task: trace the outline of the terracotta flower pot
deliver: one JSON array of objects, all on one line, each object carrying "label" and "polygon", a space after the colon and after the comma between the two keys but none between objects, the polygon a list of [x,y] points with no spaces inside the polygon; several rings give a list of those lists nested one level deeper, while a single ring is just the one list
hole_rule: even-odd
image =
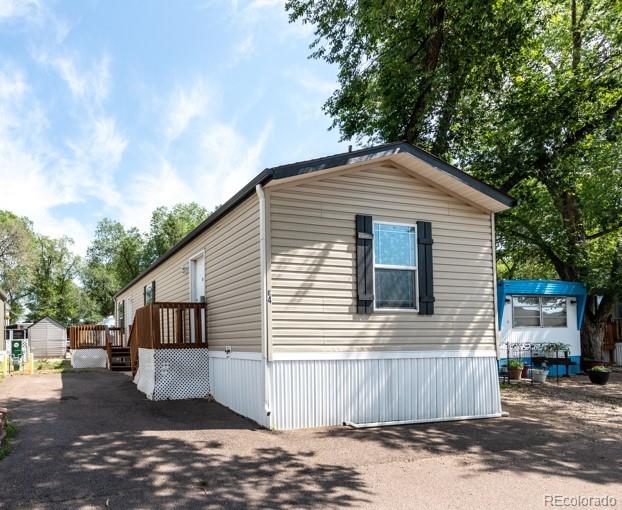
[{"label": "terracotta flower pot", "polygon": [[598,371],[588,370],[588,375],[590,380],[592,384],[603,385],[607,384],[611,372],[604,372]]},{"label": "terracotta flower pot", "polygon": [[512,380],[520,380],[522,373],[523,369],[522,367],[520,368],[509,368],[508,370],[509,374],[509,378]]}]

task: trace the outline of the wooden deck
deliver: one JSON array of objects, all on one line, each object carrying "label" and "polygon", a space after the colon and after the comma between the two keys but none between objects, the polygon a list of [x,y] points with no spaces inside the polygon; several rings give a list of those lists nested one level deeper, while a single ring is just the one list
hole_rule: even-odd
[{"label": "wooden deck", "polygon": [[131,366],[133,374],[138,368],[138,353],[140,348],[154,349],[207,348],[207,320],[205,303],[169,302],[158,302],[144,306],[136,310],[128,341],[130,350]]}]

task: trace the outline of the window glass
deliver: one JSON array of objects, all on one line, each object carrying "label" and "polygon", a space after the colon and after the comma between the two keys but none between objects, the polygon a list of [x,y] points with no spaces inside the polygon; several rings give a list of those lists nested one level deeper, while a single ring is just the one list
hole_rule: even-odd
[{"label": "window glass", "polygon": [[376,269],[375,278],[375,286],[376,306],[379,308],[416,308],[415,271],[411,270]]},{"label": "window glass", "polygon": [[522,296],[515,296],[513,299],[513,327],[540,327],[540,303],[538,297]]},{"label": "window glass", "polygon": [[615,318],[620,319],[622,319],[622,301],[621,303],[617,303],[615,310]]},{"label": "window glass", "polygon": [[145,304],[150,304],[154,302],[153,289],[153,282],[145,286]]},{"label": "window glass", "polygon": [[374,226],[374,249],[375,263],[378,265],[384,265],[414,267],[416,266],[416,230],[414,226],[394,225],[376,223]]},{"label": "window glass", "polygon": [[543,327],[566,327],[567,325],[566,297],[547,297],[541,299],[542,305],[542,315]]}]

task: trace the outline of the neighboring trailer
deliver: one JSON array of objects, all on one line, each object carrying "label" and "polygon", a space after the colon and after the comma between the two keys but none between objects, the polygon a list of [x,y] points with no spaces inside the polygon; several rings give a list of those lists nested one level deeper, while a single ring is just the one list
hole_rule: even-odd
[{"label": "neighboring trailer", "polygon": [[[497,285],[498,307],[498,315],[500,334],[499,354],[501,365],[505,364],[509,347],[511,357],[520,357],[527,364],[532,365],[532,353],[536,355],[549,344],[563,344],[568,346],[569,359],[568,374],[573,375],[580,371],[581,344],[580,335],[586,304],[586,289],[581,283],[550,280],[500,280]],[[549,375],[566,375],[566,365],[549,365]],[[557,355],[551,351],[547,357],[551,357]],[[565,356],[562,351],[559,356]]]},{"label": "neighboring trailer", "polygon": [[52,358],[60,358],[65,356],[67,349],[67,331],[66,327],[49,317],[45,317],[31,325],[28,329],[28,334],[30,349],[35,358],[41,359]]},{"label": "neighboring trailer", "polygon": [[115,296],[119,325],[130,326],[136,309],[151,301],[206,301],[210,392],[216,400],[265,426],[280,429],[359,423],[415,422],[499,416],[501,412],[496,360],[494,214],[513,205],[512,199],[412,145],[397,143],[265,170],[167,254]]}]

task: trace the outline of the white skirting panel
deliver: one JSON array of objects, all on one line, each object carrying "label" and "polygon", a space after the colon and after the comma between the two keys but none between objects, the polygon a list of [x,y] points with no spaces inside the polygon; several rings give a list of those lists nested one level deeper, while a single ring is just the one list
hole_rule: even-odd
[{"label": "white skirting panel", "polygon": [[210,392],[216,401],[243,416],[247,417],[264,426],[268,426],[266,415],[264,411],[263,374],[263,361],[259,359],[252,359],[250,355],[243,358],[234,355],[226,358],[223,353],[215,352],[210,354]]},{"label": "white skirting panel", "polygon": [[134,380],[137,386],[137,389],[145,394],[148,399],[152,399],[155,385],[155,351],[152,349],[139,348],[138,357],[138,368]]},{"label": "white skirting panel", "polygon": [[94,349],[76,349],[71,351],[71,364],[72,368],[107,368],[108,364],[108,359],[106,351],[100,348]]},{"label": "white skirting panel", "polygon": [[276,429],[290,429],[338,425],[348,421],[360,424],[380,422],[415,420],[425,421],[496,416],[501,413],[500,395],[495,355],[478,356],[471,353],[458,353],[454,356],[430,352],[403,358],[361,359],[327,359],[283,360],[270,363],[271,379],[271,411],[270,427]]}]

